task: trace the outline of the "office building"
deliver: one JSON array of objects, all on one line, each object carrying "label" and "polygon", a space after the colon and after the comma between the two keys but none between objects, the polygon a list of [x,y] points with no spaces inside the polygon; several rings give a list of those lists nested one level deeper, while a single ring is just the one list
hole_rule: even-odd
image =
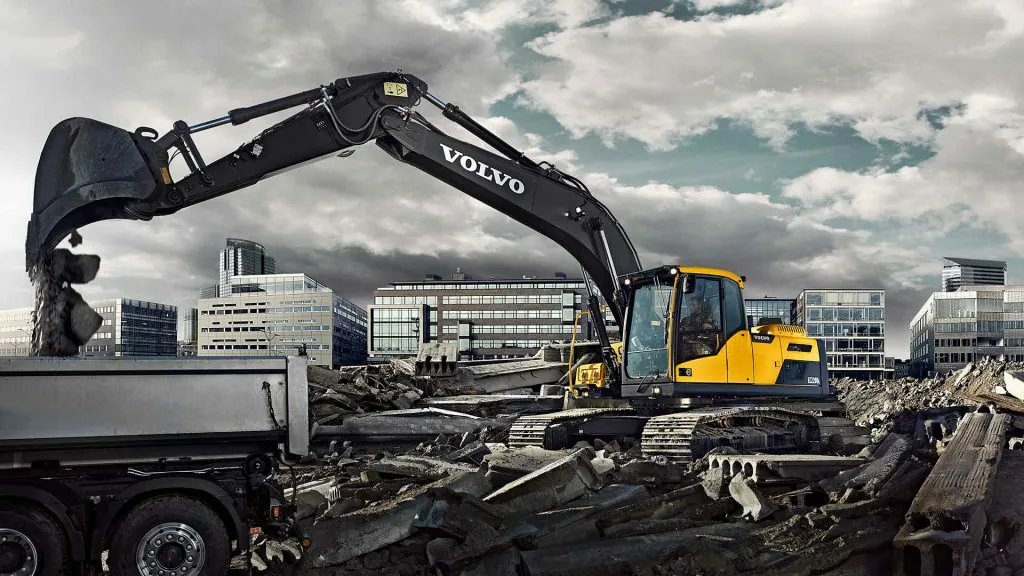
[{"label": "office building", "polygon": [[945,257],[942,275],[942,292],[954,292],[962,286],[1005,285],[1007,266],[1005,261],[986,260]]},{"label": "office building", "polygon": [[206,298],[221,296],[230,296],[231,278],[240,275],[271,275],[276,273],[276,262],[274,258],[267,255],[264,246],[254,241],[236,238],[227,238],[226,247],[219,252],[219,282],[216,288],[216,293],[212,292],[211,287],[204,288],[199,297]]},{"label": "office building", "polygon": [[1024,286],[1002,285],[982,285],[978,286],[961,286],[956,292],[936,292],[929,297],[910,323],[911,373],[917,377],[948,373],[987,356],[1002,360],[1024,361]]},{"label": "office building", "polygon": [[219,285],[215,283],[215,285],[204,287],[200,290],[199,298],[214,298],[218,296],[219,292]]},{"label": "office building", "polygon": [[893,367],[887,367],[885,361],[885,290],[878,289],[805,289],[795,298],[793,324],[804,327],[809,337],[824,340],[831,378],[848,377],[865,380],[879,380],[891,374]]},{"label": "office building", "polygon": [[129,299],[114,299],[97,302],[91,306],[103,317],[103,324],[90,341],[84,346],[83,355],[88,357],[173,356],[177,356],[177,344],[178,312],[176,306],[160,303]]},{"label": "office building", "polygon": [[[587,291],[584,282],[559,273],[550,278],[525,277],[517,279],[472,279],[459,269],[449,281],[431,273],[422,281],[395,282],[374,291],[374,303],[368,307],[370,326],[366,342],[370,362],[385,362],[391,358],[416,356],[421,342],[458,342],[461,359],[493,359],[531,356],[547,343],[571,341],[577,314],[586,309]],[[592,340],[597,337],[588,315],[581,315],[577,339]],[[617,334],[617,329],[609,313],[603,319],[611,335]]]},{"label": "office building", "polygon": [[30,356],[31,348],[32,320],[33,308],[21,308],[0,311],[0,356]]},{"label": "office building", "polygon": [[[152,302],[119,298],[92,303],[92,308],[103,317],[101,326],[89,341],[80,348],[80,355],[86,357],[176,356],[177,352],[177,329],[178,315],[176,306]],[[30,339],[32,327],[32,308],[0,311],[0,356],[28,356],[30,352]]]},{"label": "office building", "polygon": [[193,356],[197,354],[198,334],[198,308],[190,308],[180,315],[178,330],[178,356]]},{"label": "office building", "polygon": [[311,364],[332,368],[366,363],[366,311],[335,293],[332,289],[304,274],[235,275],[230,278],[229,287],[222,296],[198,300],[198,356],[247,356],[294,355],[304,348]]},{"label": "office building", "polygon": [[754,299],[745,299],[744,303],[749,326],[772,324],[782,324],[793,325],[792,317],[795,300],[765,296],[764,298]]}]

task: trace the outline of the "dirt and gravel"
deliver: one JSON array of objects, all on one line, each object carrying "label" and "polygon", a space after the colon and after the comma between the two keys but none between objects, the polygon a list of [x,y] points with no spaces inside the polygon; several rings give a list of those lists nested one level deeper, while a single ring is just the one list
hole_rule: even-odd
[{"label": "dirt and gravel", "polygon": [[[1015,424],[1024,413],[1012,410],[1018,400],[1006,391],[1006,379],[1023,366],[986,360],[952,374],[924,380],[908,379],[884,382],[837,381],[834,392],[848,405],[850,417],[870,431],[871,442],[853,457],[824,452],[813,460],[815,474],[807,475],[807,460],[741,454],[723,447],[688,465],[642,456],[636,439],[578,444],[570,449],[510,448],[493,420],[480,418],[479,427],[390,449],[363,438],[333,443],[308,465],[294,470],[301,522],[315,541],[293,574],[530,574],[743,575],[754,574],[851,576],[916,572],[893,543],[901,533],[918,529],[908,514],[943,454],[970,440],[956,436],[968,413],[1005,412],[1009,425],[998,436],[996,472],[979,493],[991,525],[977,550],[968,550],[973,563],[970,575],[1013,574],[1024,568],[1024,543],[1012,510],[1024,509],[1024,500],[1009,486],[1020,465],[1019,452],[1008,449],[1024,429]],[[386,367],[360,368],[310,375],[316,386],[314,407],[329,401],[332,413],[319,415],[335,424],[372,415],[373,410],[412,412],[431,397],[465,392],[453,383],[441,384],[413,376],[409,366],[396,363]],[[937,566],[939,573],[958,574],[955,566]],[[945,467],[972,466],[973,462],[946,462]],[[454,411],[437,417],[460,419]]]}]

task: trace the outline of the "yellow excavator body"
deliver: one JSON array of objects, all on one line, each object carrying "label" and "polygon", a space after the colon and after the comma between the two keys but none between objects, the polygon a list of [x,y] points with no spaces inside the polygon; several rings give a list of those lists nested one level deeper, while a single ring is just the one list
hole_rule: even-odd
[{"label": "yellow excavator body", "polygon": [[[730,283],[740,290],[732,299],[743,307],[742,291],[746,279],[728,270],[704,267],[679,266],[675,268],[674,279],[665,316],[649,320],[655,326],[664,321],[664,355],[667,380],[680,385],[674,387],[675,395],[685,394],[688,384],[704,386],[714,384],[766,387],[799,384],[815,387],[825,383],[819,380],[825,374],[821,364],[824,357],[818,340],[808,337],[803,327],[791,325],[775,324],[749,327],[745,310],[731,315],[732,327],[725,318],[730,313],[723,309],[730,299],[722,294]],[[599,362],[578,366],[571,380],[570,392],[577,396],[589,396],[589,389],[606,387],[606,365]],[[697,301],[682,294],[684,281],[692,283],[699,280],[716,281],[715,290],[705,290],[700,303],[704,305],[705,330],[694,329],[689,305]],[[616,361],[621,364],[631,350],[629,343],[614,341],[612,347]],[[656,383],[650,388],[653,395],[658,396],[660,387]],[[817,369],[806,375],[808,365]]]}]

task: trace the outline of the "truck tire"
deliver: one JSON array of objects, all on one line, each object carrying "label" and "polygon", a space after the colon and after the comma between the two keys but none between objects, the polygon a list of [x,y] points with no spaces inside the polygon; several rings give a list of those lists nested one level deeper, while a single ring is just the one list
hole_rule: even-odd
[{"label": "truck tire", "polygon": [[158,496],[145,501],[138,505],[119,522],[110,544],[109,566],[113,576],[154,576],[173,573],[177,576],[219,575],[227,573],[231,559],[231,544],[225,524],[216,512],[199,500],[182,496]]},{"label": "truck tire", "polygon": [[[0,574],[8,573],[23,574],[35,576],[61,576],[70,573],[68,566],[69,555],[66,535],[58,523],[47,514],[33,507],[15,504],[8,509],[0,510]],[[8,508],[8,504],[3,502],[2,507]]]}]

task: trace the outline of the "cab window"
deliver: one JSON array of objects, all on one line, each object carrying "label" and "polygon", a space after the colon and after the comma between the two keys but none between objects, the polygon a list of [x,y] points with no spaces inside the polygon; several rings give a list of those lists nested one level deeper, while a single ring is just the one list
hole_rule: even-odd
[{"label": "cab window", "polygon": [[637,287],[633,293],[628,322],[628,341],[626,347],[625,370],[627,378],[641,378],[649,376],[666,374],[668,370],[668,323],[673,287],[670,283],[652,283]]},{"label": "cab window", "polygon": [[744,305],[741,290],[738,284],[732,279],[723,278],[724,286],[725,334],[726,340],[737,332],[746,329]]},{"label": "cab window", "polygon": [[684,362],[698,358],[717,354],[724,342],[723,333],[721,291],[720,281],[715,278],[696,277],[694,281],[694,291],[689,294],[681,294],[679,311],[678,332],[676,351],[676,362]]}]

